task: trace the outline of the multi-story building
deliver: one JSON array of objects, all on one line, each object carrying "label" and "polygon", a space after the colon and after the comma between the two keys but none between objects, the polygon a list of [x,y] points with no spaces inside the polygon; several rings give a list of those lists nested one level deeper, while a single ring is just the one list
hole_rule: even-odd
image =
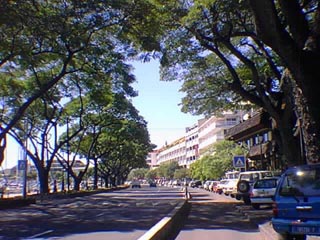
[{"label": "multi-story building", "polygon": [[202,122],[198,129],[199,141],[200,156],[202,156],[213,144],[217,142],[225,139],[225,136],[228,129],[238,124],[242,119],[242,113],[240,112],[226,112],[222,114],[224,115],[218,116],[211,116],[208,118],[202,121]]},{"label": "multi-story building", "polygon": [[199,120],[198,123],[194,124],[193,126],[189,127],[186,128],[185,139],[186,139],[185,143],[186,147],[186,158],[184,163],[183,166],[186,167],[190,166],[190,164],[197,160],[199,157],[199,142],[198,135],[199,123],[201,123],[201,120]]},{"label": "multi-story building", "polygon": [[171,162],[175,161],[179,163],[179,165],[181,165],[185,159],[186,155],[186,152],[185,137],[183,137],[175,141],[168,145],[163,146],[162,148],[158,150],[157,160],[157,164],[159,165],[163,163]]},{"label": "multi-story building", "polygon": [[234,113],[230,112],[226,112],[219,116],[211,116],[207,118],[201,119],[195,124],[191,126],[186,128],[185,136],[179,139],[168,145],[166,145],[158,150],[157,151],[157,165],[167,162],[177,161],[179,165],[187,168],[200,157],[204,153],[216,142],[225,139],[225,135],[227,130],[240,122],[242,118],[242,112],[236,112]]},{"label": "multi-story building", "polygon": [[159,151],[155,150],[151,152],[150,152],[147,157],[147,160],[146,161],[150,168],[153,169],[157,167],[158,166],[157,162],[157,158],[158,152]]}]

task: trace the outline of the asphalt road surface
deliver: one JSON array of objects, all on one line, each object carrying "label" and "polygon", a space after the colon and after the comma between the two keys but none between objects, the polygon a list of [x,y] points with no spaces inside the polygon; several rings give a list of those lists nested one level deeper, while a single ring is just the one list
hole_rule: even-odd
[{"label": "asphalt road surface", "polygon": [[0,225],[0,239],[33,239],[40,238],[45,239],[52,238],[56,239],[69,237],[71,240],[75,234],[85,234],[85,239],[92,239],[89,234],[98,235],[102,233],[108,233],[110,237],[102,239],[116,239],[112,236],[117,236],[116,240],[125,239],[136,239],[158,222],[163,217],[171,211],[178,202],[183,200],[183,195],[179,189],[169,188],[154,188],[144,187],[140,189],[130,189],[122,190],[109,193],[102,193],[89,196],[64,199],[59,199],[45,200],[36,204],[21,208],[1,210]]},{"label": "asphalt road surface", "polygon": [[[89,196],[66,199],[57,199],[38,201],[37,204],[22,208],[1,210],[0,225],[0,239],[57,239],[76,240],[87,239],[98,240],[103,239],[130,240],[137,239],[171,211],[178,202],[183,200],[184,193],[178,188],[167,188],[163,187],[151,188],[144,186],[140,189],[128,189],[107,193],[103,193]],[[176,240],[207,239],[244,239],[249,240],[251,236],[256,237],[251,239],[257,240],[258,224],[268,220],[271,216],[271,209],[255,210],[232,198],[208,192],[201,189],[189,189],[192,196],[192,209],[184,227],[177,237]]]}]

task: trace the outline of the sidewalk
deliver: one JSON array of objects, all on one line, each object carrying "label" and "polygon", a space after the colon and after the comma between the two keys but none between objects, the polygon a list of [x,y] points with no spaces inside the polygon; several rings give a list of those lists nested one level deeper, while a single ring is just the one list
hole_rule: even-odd
[{"label": "sidewalk", "polygon": [[[206,240],[218,239],[229,240],[239,239],[248,240],[279,240],[279,235],[274,230],[270,221],[264,222],[262,218],[256,218],[254,210],[249,210],[248,206],[238,206],[240,202],[233,198],[226,197],[218,194],[215,194],[204,191],[189,189],[192,197],[189,201],[192,205],[187,221],[176,238],[176,240],[199,240],[197,239]],[[308,236],[306,240],[320,240],[320,237],[314,236]],[[235,227],[234,220],[237,217],[238,223]],[[225,203],[223,208],[219,209],[222,202]],[[216,216],[217,212],[222,214]]]},{"label": "sidewalk", "polygon": [[[210,240],[215,239],[232,240],[236,239],[241,240],[256,240],[261,239],[259,230],[256,224],[251,223],[247,217],[236,208],[240,202],[233,198],[223,196],[223,195],[216,194],[205,191],[194,189],[189,189],[192,199],[188,201],[192,204],[192,207],[185,225],[184,226],[176,238],[176,240]],[[234,224],[236,218],[239,224]]]}]

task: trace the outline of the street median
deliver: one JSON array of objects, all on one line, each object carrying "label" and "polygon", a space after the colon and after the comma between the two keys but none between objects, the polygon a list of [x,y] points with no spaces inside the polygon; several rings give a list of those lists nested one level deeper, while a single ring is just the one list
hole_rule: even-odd
[{"label": "street median", "polygon": [[137,240],[173,240],[178,234],[184,223],[187,218],[190,211],[191,205],[186,199],[185,201],[178,203],[174,209],[165,217],[161,219],[161,220],[142,236]]}]

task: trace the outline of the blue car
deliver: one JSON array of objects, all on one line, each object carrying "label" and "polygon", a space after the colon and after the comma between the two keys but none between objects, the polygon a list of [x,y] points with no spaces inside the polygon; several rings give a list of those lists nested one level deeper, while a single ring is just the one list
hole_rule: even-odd
[{"label": "blue car", "polygon": [[275,231],[279,233],[283,239],[306,239],[306,235],[320,235],[320,164],[315,165],[304,165],[290,168],[282,175],[276,190],[274,198],[272,225]]}]

